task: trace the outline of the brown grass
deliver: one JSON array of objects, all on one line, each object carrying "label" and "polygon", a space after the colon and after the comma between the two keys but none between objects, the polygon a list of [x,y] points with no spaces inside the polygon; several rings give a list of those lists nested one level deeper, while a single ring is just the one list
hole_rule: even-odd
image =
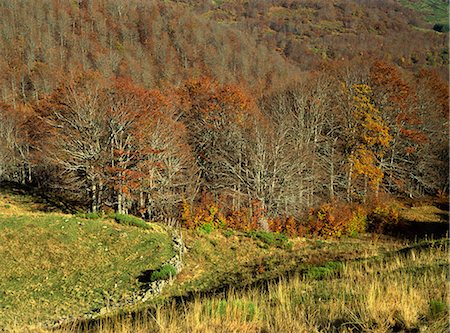
[{"label": "brown grass", "polygon": [[412,207],[401,211],[401,217],[408,221],[423,222],[448,222],[448,212],[431,205],[426,205],[424,206]]},{"label": "brown grass", "polygon": [[[448,269],[447,245],[441,245],[421,250],[413,250],[381,260],[369,260],[348,263],[329,277],[320,279],[300,274],[271,283],[265,288],[253,288],[243,291],[230,290],[223,295],[208,297],[198,297],[192,301],[182,304],[170,303],[156,307],[154,312],[143,312],[135,319],[125,316],[106,319],[93,331],[102,333],[155,332],[196,332],[200,333],[219,332],[369,332],[415,331],[439,333],[448,332],[449,326],[447,319],[448,311],[447,275]],[[431,312],[432,303],[439,304],[438,311]],[[74,327],[59,332],[75,332]]]}]

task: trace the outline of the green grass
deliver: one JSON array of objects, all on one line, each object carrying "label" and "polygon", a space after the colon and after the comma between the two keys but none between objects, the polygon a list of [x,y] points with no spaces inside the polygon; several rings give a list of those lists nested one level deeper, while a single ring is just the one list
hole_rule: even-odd
[{"label": "green grass", "polygon": [[[382,319],[383,315],[398,312],[408,329],[418,326],[417,317],[440,321],[447,308],[445,292],[437,292],[442,287],[448,268],[447,245],[437,242],[432,249],[427,244],[405,249],[392,255],[385,254],[404,247],[406,243],[381,236],[359,235],[354,238],[343,238],[339,240],[289,239],[281,234],[262,232],[247,233],[219,229],[207,233],[184,229],[183,235],[188,251],[184,256],[184,268],[156,301],[138,305],[143,308],[159,306],[156,316],[160,320],[156,326],[153,318],[124,323],[118,322],[124,329],[106,328],[100,332],[152,332],[166,326],[166,332],[177,331],[227,332],[231,331],[258,332],[264,329],[268,332],[309,331],[325,331],[331,319],[338,323],[339,315],[359,322],[359,328]],[[146,228],[124,220],[86,214],[76,216],[59,213],[42,213],[30,198],[14,197],[0,194],[0,329],[12,325],[14,331],[21,332],[28,325],[69,316],[78,316],[93,309],[104,307],[127,298],[141,287],[138,278],[145,270],[154,273],[152,281],[172,275],[173,267],[160,265],[174,255],[171,240],[160,225],[143,222]],[[244,289],[224,299],[220,297],[199,298],[185,306],[183,310],[167,307],[172,296],[182,296],[226,290],[231,287]],[[385,292],[392,293],[391,298],[401,297],[403,308],[388,302],[380,312],[374,304],[385,301]],[[299,317],[312,322],[307,328],[300,326]],[[417,293],[410,286],[412,280],[419,286]],[[268,291],[256,286],[269,283]],[[143,329],[139,330],[133,325],[142,325]],[[410,307],[417,301],[420,306]],[[427,213],[437,213],[428,208]],[[367,312],[357,312],[359,307]],[[394,291],[385,288],[390,285]]]},{"label": "green grass", "polygon": [[150,228],[149,224],[140,218],[131,215],[121,214],[116,214],[115,213],[114,218],[116,222],[122,225],[133,226],[145,229],[149,229]]},{"label": "green grass", "polygon": [[[292,243],[290,243],[288,238],[287,236],[283,234],[263,231],[251,231],[247,233],[248,236],[254,239],[260,240],[260,241],[267,246],[278,247],[278,248],[289,249],[292,247]],[[264,245],[262,246],[265,247]]]},{"label": "green grass", "polygon": [[[445,287],[448,280],[448,239],[441,243],[429,243],[425,246],[407,251],[395,251],[374,261],[374,258],[329,265],[329,269],[339,265],[339,271],[319,277],[313,274],[293,274],[270,282],[266,285],[242,289],[231,288],[215,295],[201,295],[177,304],[176,301],[163,303],[153,308],[154,312],[145,311],[133,316],[126,314],[102,319],[92,331],[105,333],[184,332],[222,333],[235,332],[249,333],[264,332],[270,333],[281,332],[423,332],[449,332],[448,313],[448,291]],[[68,333],[77,332],[76,328],[69,327],[60,332]]]},{"label": "green grass", "polygon": [[13,323],[20,326],[70,316],[76,316],[120,301],[130,296],[141,287],[137,279],[141,272],[150,269],[156,269],[165,261],[174,255],[170,238],[166,233],[149,231],[129,226],[120,225],[110,220],[100,219],[87,219],[68,215],[49,213],[43,214],[25,214],[15,215],[0,214],[0,329]]},{"label": "green grass", "polygon": [[[333,272],[339,271],[340,265],[337,261],[362,257],[380,255],[391,250],[400,248],[403,244],[394,241],[378,239],[374,242],[366,236],[336,240],[326,240],[320,241],[305,239],[289,239],[281,234],[273,234],[265,232],[246,233],[237,231],[229,232],[222,230],[215,230],[208,234],[200,234],[195,231],[186,230],[183,234],[183,238],[188,248],[184,261],[185,268],[178,274],[174,284],[164,289],[163,296],[167,297],[188,295],[192,293],[214,291],[232,286],[237,288],[259,283],[268,280],[273,279],[293,271],[306,272],[305,274],[327,276]],[[310,266],[312,271],[307,271]]]},{"label": "green grass", "polygon": [[448,1],[436,0],[418,0],[414,1],[410,0],[401,0],[401,3],[407,7],[411,8],[420,12],[423,14],[426,21],[432,24],[440,23],[441,24],[448,24],[449,19],[448,14],[449,6]]},{"label": "green grass", "polygon": [[166,280],[172,277],[175,277],[176,273],[176,269],[173,265],[167,264],[166,264],[162,266],[157,270],[153,271],[150,277],[151,282],[159,280]]}]

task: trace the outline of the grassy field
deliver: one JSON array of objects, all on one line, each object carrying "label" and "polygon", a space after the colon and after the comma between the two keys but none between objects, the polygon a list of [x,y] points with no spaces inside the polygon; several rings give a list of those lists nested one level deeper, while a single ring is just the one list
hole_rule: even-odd
[{"label": "grassy field", "polygon": [[[309,269],[269,283],[265,285],[238,290],[231,288],[224,292],[213,296],[201,296],[185,302],[175,301],[151,308],[133,315],[124,315],[105,319],[97,324],[94,332],[110,333],[147,332],[242,332],[306,332],[424,332],[443,333],[449,331],[448,316],[448,240],[428,242],[416,247],[407,248],[382,257],[325,265]],[[58,332],[75,332],[82,328],[78,326],[64,329]]]},{"label": "grassy field", "polygon": [[3,194],[0,198],[0,327],[18,327],[78,315],[113,304],[129,297],[140,288],[137,277],[145,270],[158,268],[162,262],[173,256],[171,238],[159,228],[145,230],[134,227],[122,226],[109,219],[86,219],[56,212],[44,213],[39,211],[39,206],[31,197]]},{"label": "grassy field", "polygon": [[428,22],[434,24],[436,23],[447,24],[449,23],[449,5],[448,1],[444,0],[401,0],[402,4],[408,7],[416,10],[422,13]]},{"label": "grassy field", "polygon": [[[21,193],[2,191],[0,195],[0,328],[13,332],[50,332],[42,324],[65,318],[78,319],[58,328],[54,332],[84,332],[88,326],[91,332],[376,332],[404,331],[447,332],[447,315],[448,241],[428,242],[421,246],[411,247],[415,242],[411,237],[401,239],[387,236],[366,234],[337,240],[276,237],[260,232],[247,233],[228,230],[215,230],[209,233],[200,230],[182,231],[188,251],[184,257],[184,269],[159,297],[144,303],[121,308],[95,320],[82,319],[82,314],[120,303],[142,287],[137,278],[145,271],[155,269],[173,255],[171,239],[161,226],[152,223],[148,229],[119,224],[110,218],[85,218],[96,216],[64,214],[56,209],[53,203]],[[425,233],[448,224],[448,212],[425,203],[415,207],[405,207],[401,212],[402,218],[410,222],[402,226],[410,229],[419,226]]]}]

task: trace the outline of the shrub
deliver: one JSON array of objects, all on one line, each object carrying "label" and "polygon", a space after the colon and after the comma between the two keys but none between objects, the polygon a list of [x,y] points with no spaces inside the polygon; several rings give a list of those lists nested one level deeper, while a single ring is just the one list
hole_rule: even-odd
[{"label": "shrub", "polygon": [[268,221],[269,225],[269,230],[273,232],[277,232],[279,233],[283,231],[283,224],[281,220],[281,218],[277,217],[278,218],[271,219]]},{"label": "shrub", "polygon": [[325,237],[341,237],[345,230],[345,224],[343,220],[339,218],[336,218],[336,206],[330,203],[328,203],[323,205],[316,209],[311,209],[309,213],[308,221],[310,232],[314,235]]},{"label": "shrub", "polygon": [[433,30],[434,30],[438,32],[449,32],[449,24],[447,23],[436,23],[435,25],[434,23]]},{"label": "shrub", "polygon": [[389,231],[399,223],[399,210],[397,206],[392,205],[390,206],[381,206],[377,207],[369,214],[367,218],[368,222],[368,231],[376,233],[383,233]]},{"label": "shrub", "polygon": [[434,299],[430,301],[429,306],[429,313],[431,317],[432,318],[436,318],[443,314],[445,314],[447,311],[447,307],[446,303],[440,300],[436,300]]},{"label": "shrub", "polygon": [[210,234],[215,228],[213,224],[214,223],[209,222],[201,225],[198,229],[201,233],[202,232],[206,234]]},{"label": "shrub", "polygon": [[300,236],[309,233],[317,236],[326,237],[340,237],[344,235],[354,236],[362,232],[366,231],[367,223],[367,214],[365,209],[360,206],[351,205],[347,203],[339,202],[335,202],[331,203],[327,203],[315,209],[310,209],[307,219],[308,223],[306,225],[302,224],[298,227],[298,233]]},{"label": "shrub", "polygon": [[222,229],[227,227],[227,220],[224,216],[220,210],[220,207],[209,199],[203,199],[199,206],[193,207],[186,202],[183,202],[182,209],[181,218],[183,225],[190,229],[194,229],[197,228],[201,231],[206,231],[204,232],[209,233],[213,230],[218,228]]},{"label": "shrub", "polygon": [[226,229],[222,231],[223,235],[228,238],[234,235],[234,231],[230,229]]},{"label": "shrub", "polygon": [[365,210],[361,207],[359,206],[353,210],[352,216],[346,224],[346,233],[351,236],[355,236],[360,233],[365,232],[367,228],[367,214]]},{"label": "shrub", "polygon": [[167,264],[163,265],[159,269],[152,272],[150,277],[150,281],[153,282],[159,280],[166,280],[176,275],[176,269],[173,265]]},{"label": "shrub", "polygon": [[247,235],[254,239],[257,239],[270,246],[274,246],[280,248],[289,249],[293,246],[291,242],[290,243],[286,235],[279,233],[275,233],[263,231],[251,231],[247,233]]},{"label": "shrub", "polygon": [[122,225],[133,226],[141,228],[148,229],[149,225],[143,220],[142,219],[135,216],[123,214],[118,214],[117,212],[114,216],[115,221],[120,224]]},{"label": "shrub", "polygon": [[298,234],[297,224],[295,220],[292,216],[291,216],[287,218],[285,222],[285,232],[291,237],[297,236]]},{"label": "shrub", "polygon": [[227,216],[227,226],[236,230],[248,231],[255,230],[257,227],[257,220],[251,216],[249,209],[242,209],[238,211],[231,211]]},{"label": "shrub", "polygon": [[319,280],[332,277],[339,273],[342,269],[344,265],[340,262],[329,261],[325,265],[321,266],[314,266],[309,268],[304,274],[304,276],[315,280]]}]

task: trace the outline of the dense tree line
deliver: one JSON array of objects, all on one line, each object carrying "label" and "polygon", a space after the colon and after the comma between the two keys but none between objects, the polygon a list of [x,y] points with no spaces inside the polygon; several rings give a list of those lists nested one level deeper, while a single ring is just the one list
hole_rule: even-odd
[{"label": "dense tree line", "polygon": [[65,189],[67,196],[80,196],[90,203],[90,210],[96,211],[106,204],[120,212],[138,213],[151,218],[177,215],[180,202],[187,201],[194,205],[201,193],[208,193],[232,212],[250,206],[256,200],[269,215],[296,215],[315,204],[337,198],[349,201],[364,201],[369,194],[381,191],[412,196],[447,191],[448,175],[447,118],[448,85],[432,72],[424,71],[410,77],[403,75],[395,66],[376,61],[367,71],[352,67],[332,67],[323,72],[309,75],[306,79],[258,101],[243,88],[235,85],[224,85],[211,78],[191,79],[165,90],[148,90],[137,85],[129,79],[106,80],[96,72],[87,72],[63,83],[51,93],[32,104],[16,106],[1,105],[1,135],[2,145],[1,178],[15,181],[37,183],[44,187]]},{"label": "dense tree line", "polygon": [[3,47],[0,51],[2,102],[0,106],[0,180],[24,183],[80,203],[93,212],[107,210],[135,214],[150,219],[174,218],[195,215],[195,209],[208,200],[211,217],[218,210],[232,221],[242,220],[242,214],[257,217],[251,222],[267,229],[267,217],[299,217],[309,208],[325,202],[362,202],[381,193],[410,196],[448,192],[448,84],[438,70],[425,66],[416,70],[406,69],[387,59],[359,58],[323,61],[314,71],[303,72],[275,52],[252,41],[249,36],[196,17],[182,6],[135,2],[97,1],[24,3],[1,2]]}]

